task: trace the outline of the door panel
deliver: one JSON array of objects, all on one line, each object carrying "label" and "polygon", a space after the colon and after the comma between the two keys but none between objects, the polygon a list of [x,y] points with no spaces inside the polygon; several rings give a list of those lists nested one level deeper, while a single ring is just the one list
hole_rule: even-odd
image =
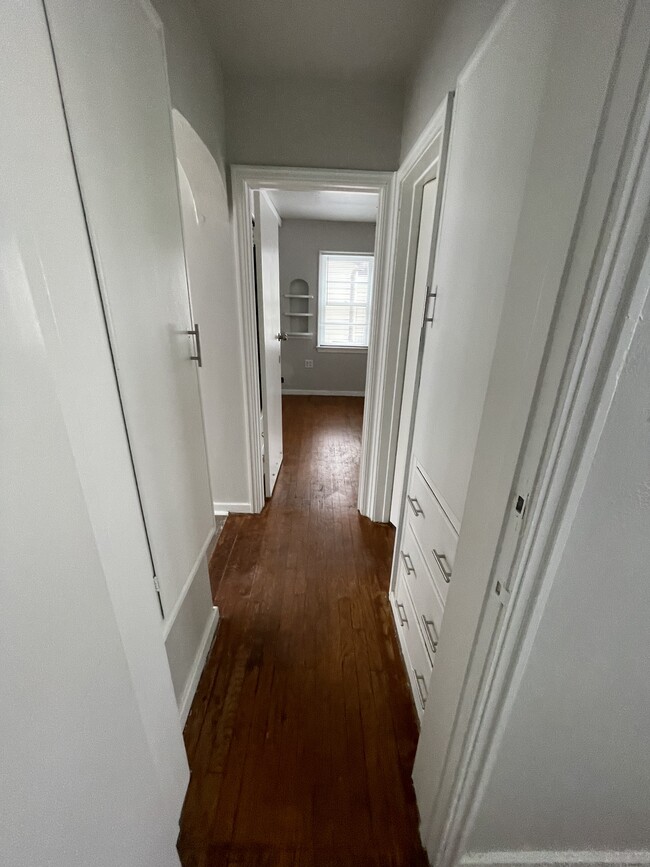
[{"label": "door panel", "polygon": [[278,221],[264,195],[255,192],[255,244],[258,311],[258,332],[260,344],[260,361],[263,435],[264,439],[264,457],[265,495],[271,497],[283,458],[281,376],[281,341],[277,338],[281,332],[280,305]]},{"label": "door panel", "polygon": [[150,5],[139,0],[90,1],[80,5],[58,0],[46,1],[67,121],[98,274],[139,489],[165,616],[169,617],[214,527],[196,365],[190,358],[194,351],[185,265],[162,28]]},{"label": "door panel", "polygon": [[437,295],[434,320],[426,332],[412,451],[449,508],[457,527],[462,521],[468,485],[523,198],[546,75],[554,6],[525,3],[520,18],[513,16],[503,27],[494,47],[486,48],[460,79],[456,93],[442,215],[433,280]]},{"label": "door panel", "polygon": [[406,472],[406,462],[412,418],[420,347],[420,339],[427,292],[427,283],[433,252],[433,238],[438,180],[436,176],[422,187],[422,199],[419,225],[408,343],[404,380],[395,468],[395,478],[390,517],[393,524],[397,526],[404,487]]}]

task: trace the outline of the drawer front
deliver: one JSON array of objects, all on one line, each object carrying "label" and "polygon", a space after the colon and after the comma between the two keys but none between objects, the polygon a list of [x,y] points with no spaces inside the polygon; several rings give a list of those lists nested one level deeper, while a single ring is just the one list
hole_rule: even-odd
[{"label": "drawer front", "polygon": [[436,652],[444,610],[444,605],[422,553],[411,528],[407,525],[404,532],[400,553],[401,564],[403,569],[404,579],[410,593],[419,625],[424,637],[426,648],[433,665],[433,656]]},{"label": "drawer front", "polygon": [[404,581],[403,573],[400,569],[394,594],[394,601],[397,617],[398,632],[407,668],[416,707],[421,718],[425,707],[432,668],[418,624],[415,610]]},{"label": "drawer front", "polygon": [[431,489],[414,462],[407,493],[406,522],[414,532],[444,604],[452,575],[458,536]]}]

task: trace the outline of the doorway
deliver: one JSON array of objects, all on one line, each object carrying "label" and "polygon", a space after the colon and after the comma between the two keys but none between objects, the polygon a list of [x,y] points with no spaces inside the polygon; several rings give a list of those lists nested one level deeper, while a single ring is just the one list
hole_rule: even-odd
[{"label": "doorway", "polygon": [[310,397],[311,408],[327,410],[331,403],[327,398],[355,398],[362,412],[366,387],[368,350],[371,320],[378,193],[369,192],[325,191],[288,191],[279,189],[254,191],[253,259],[257,306],[263,464],[265,497],[272,496],[283,459],[283,406],[289,412],[300,404],[295,397]]},{"label": "doorway", "polygon": [[[364,399],[357,509],[374,520],[385,520],[385,486],[393,484],[380,471],[382,417],[386,412],[385,392],[382,388],[389,326],[386,310],[389,300],[388,238],[393,217],[393,174],[387,173],[268,168],[232,167],[232,188],[236,224],[239,286],[243,325],[250,497],[254,512],[260,512],[273,486],[282,461],[281,395],[300,394],[353,392]],[[332,275],[336,267],[348,269],[348,298],[352,298],[350,279],[357,287],[356,299],[364,297],[362,278],[366,276],[367,297],[363,304],[349,304],[346,315],[353,326],[345,335],[334,333],[336,324],[330,321],[329,334],[319,332],[319,324],[333,319],[331,311],[319,306],[318,290],[328,265]],[[317,223],[344,224],[366,224],[364,249],[351,249],[349,241],[326,241],[327,233],[313,230]],[[289,236],[300,232],[299,221],[305,236],[310,236],[311,259],[299,241],[293,243],[294,253],[280,259],[280,235],[283,219],[295,231],[285,232],[288,251],[293,247]],[[355,344],[326,346],[327,338]],[[349,261],[350,254],[359,254],[356,262]],[[251,228],[255,222],[254,236],[251,244]],[[347,237],[356,235],[348,228]]]}]

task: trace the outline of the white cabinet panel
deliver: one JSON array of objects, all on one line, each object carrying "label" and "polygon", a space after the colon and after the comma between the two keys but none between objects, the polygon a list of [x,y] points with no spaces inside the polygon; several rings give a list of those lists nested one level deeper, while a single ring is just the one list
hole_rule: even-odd
[{"label": "white cabinet panel", "polygon": [[405,576],[405,580],[415,608],[419,626],[422,632],[430,659],[433,663],[433,656],[437,650],[444,610],[444,603],[439,592],[439,588],[425,563],[420,547],[410,527],[407,527],[400,548],[400,555]]},{"label": "white cabinet panel", "polygon": [[424,711],[428,694],[432,665],[417,620],[417,615],[406,584],[404,570],[400,570],[393,597],[393,602],[398,628],[398,632],[417,711],[420,719]]},{"label": "white cabinet panel", "polygon": [[170,616],[214,527],[196,365],[189,357],[194,353],[184,255],[162,27],[146,0],[95,0],[73,5],[63,0],[46,0],[47,9],[69,131],[97,269],[137,479],[165,616]]}]

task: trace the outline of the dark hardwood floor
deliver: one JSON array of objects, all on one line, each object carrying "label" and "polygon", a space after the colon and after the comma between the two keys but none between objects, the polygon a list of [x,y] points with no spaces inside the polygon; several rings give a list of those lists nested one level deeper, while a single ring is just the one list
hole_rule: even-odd
[{"label": "dark hardwood floor", "polygon": [[184,867],[267,865],[271,867],[419,867],[427,863],[419,842],[417,811],[410,777],[417,739],[417,724],[387,600],[393,529],[360,517],[356,508],[363,400],[358,398],[285,397],[284,402],[284,462],[273,497],[260,516],[229,516],[210,563],[213,594],[222,618],[184,733],[192,774],[182,817],[179,850]]}]

